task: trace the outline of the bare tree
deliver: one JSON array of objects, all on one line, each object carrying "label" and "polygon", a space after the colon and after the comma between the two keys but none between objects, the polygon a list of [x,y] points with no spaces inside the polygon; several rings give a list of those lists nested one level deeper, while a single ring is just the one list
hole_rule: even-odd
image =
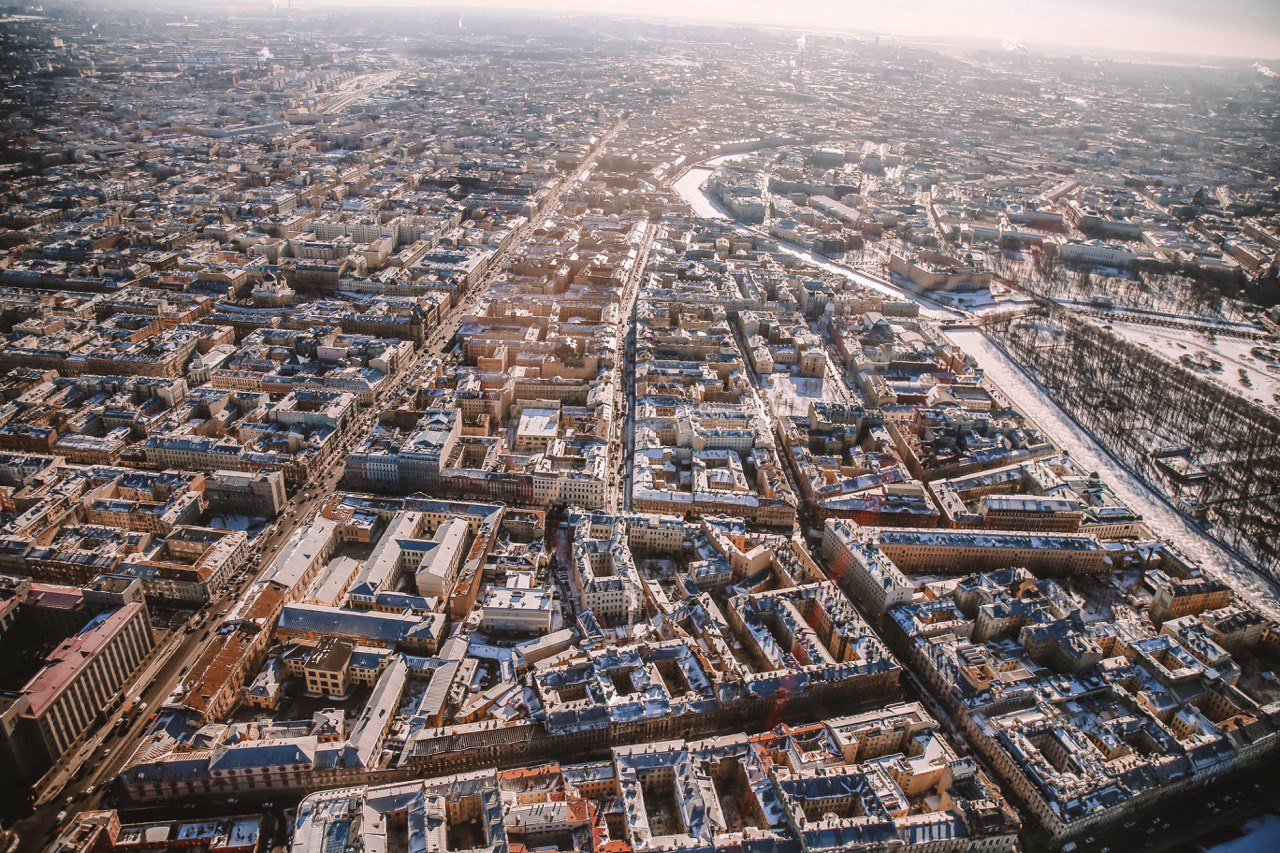
[{"label": "bare tree", "polygon": [[1048,304],[1019,318],[1011,314],[991,317],[987,328],[1010,354],[1026,366],[1070,413],[1151,486],[1166,493],[1176,490],[1155,464],[1160,448],[1185,444],[1199,457],[1206,475],[1201,498],[1217,534],[1226,543],[1253,556],[1252,563],[1275,579],[1280,573],[1280,469],[1280,418],[1246,398],[1225,392],[1222,387],[1100,327]]}]

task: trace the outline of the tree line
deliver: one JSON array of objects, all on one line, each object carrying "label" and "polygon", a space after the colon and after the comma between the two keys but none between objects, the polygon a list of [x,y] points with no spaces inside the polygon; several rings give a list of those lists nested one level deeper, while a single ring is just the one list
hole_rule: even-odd
[{"label": "tree line", "polygon": [[1005,267],[1010,263],[1006,259],[996,264],[996,273],[1016,281],[1016,286],[1032,295],[1053,300],[1089,301],[1098,298],[1108,299],[1115,307],[1197,317],[1247,322],[1258,307],[1241,300],[1239,289],[1225,288],[1221,282],[1202,280],[1165,270],[1150,269],[1132,270],[1126,276],[1074,269],[1046,251],[1032,254],[1031,275],[1018,275],[1018,269]]}]

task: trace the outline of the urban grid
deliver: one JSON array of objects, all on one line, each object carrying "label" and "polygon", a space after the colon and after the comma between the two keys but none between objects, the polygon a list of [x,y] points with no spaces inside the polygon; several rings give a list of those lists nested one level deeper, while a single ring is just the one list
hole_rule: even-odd
[{"label": "urban grid", "polygon": [[0,6],[0,850],[375,853],[462,851],[633,853],[1157,851],[1236,828],[1280,803],[1280,75],[1262,64],[1157,62],[873,36],[571,16],[246,6],[144,6],[53,0]]}]

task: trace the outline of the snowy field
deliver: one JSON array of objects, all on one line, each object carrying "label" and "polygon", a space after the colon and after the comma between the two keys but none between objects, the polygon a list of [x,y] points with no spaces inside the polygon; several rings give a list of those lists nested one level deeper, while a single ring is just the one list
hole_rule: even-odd
[{"label": "snowy field", "polygon": [[1052,401],[1047,392],[1037,386],[980,331],[969,329],[946,330],[947,336],[975,358],[988,377],[1030,417],[1036,422],[1057,447],[1068,452],[1087,471],[1100,471],[1117,493],[1130,507],[1141,514],[1154,532],[1166,538],[1211,573],[1230,582],[1232,586],[1256,605],[1274,615],[1280,614],[1280,594],[1178,512],[1119,463],[1112,460],[1097,442]]},{"label": "snowy field", "polygon": [[[1262,342],[1218,335],[1211,341],[1206,333],[1114,321],[1110,325],[1113,332],[1133,342],[1149,348],[1175,364],[1185,355],[1208,367],[1210,358],[1222,365],[1220,369],[1200,369],[1186,365],[1195,372],[1220,384],[1231,392],[1269,407],[1280,406],[1280,347]],[[1248,381],[1247,386],[1241,379],[1241,370]]]},{"label": "snowy field", "polygon": [[802,377],[784,373],[775,373],[761,377],[762,388],[761,393],[778,417],[797,416],[807,416],[810,402],[821,401],[840,402],[842,398],[839,389],[832,387],[830,380],[817,377]]},{"label": "snowy field", "polygon": [[1035,301],[1017,294],[1002,290],[983,289],[973,292],[961,293],[941,291],[926,291],[929,298],[950,307],[976,314],[999,310],[1025,309],[1035,306]]}]

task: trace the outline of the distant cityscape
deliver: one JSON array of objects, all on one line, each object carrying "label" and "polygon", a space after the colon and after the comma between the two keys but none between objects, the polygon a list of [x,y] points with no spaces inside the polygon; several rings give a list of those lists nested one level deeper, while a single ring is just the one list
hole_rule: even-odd
[{"label": "distant cityscape", "polygon": [[1208,850],[1216,843],[1280,843],[1280,346],[1280,76],[1263,61],[1094,57],[1076,50],[510,12],[51,2],[0,7],[0,851],[436,852],[959,853]]}]

